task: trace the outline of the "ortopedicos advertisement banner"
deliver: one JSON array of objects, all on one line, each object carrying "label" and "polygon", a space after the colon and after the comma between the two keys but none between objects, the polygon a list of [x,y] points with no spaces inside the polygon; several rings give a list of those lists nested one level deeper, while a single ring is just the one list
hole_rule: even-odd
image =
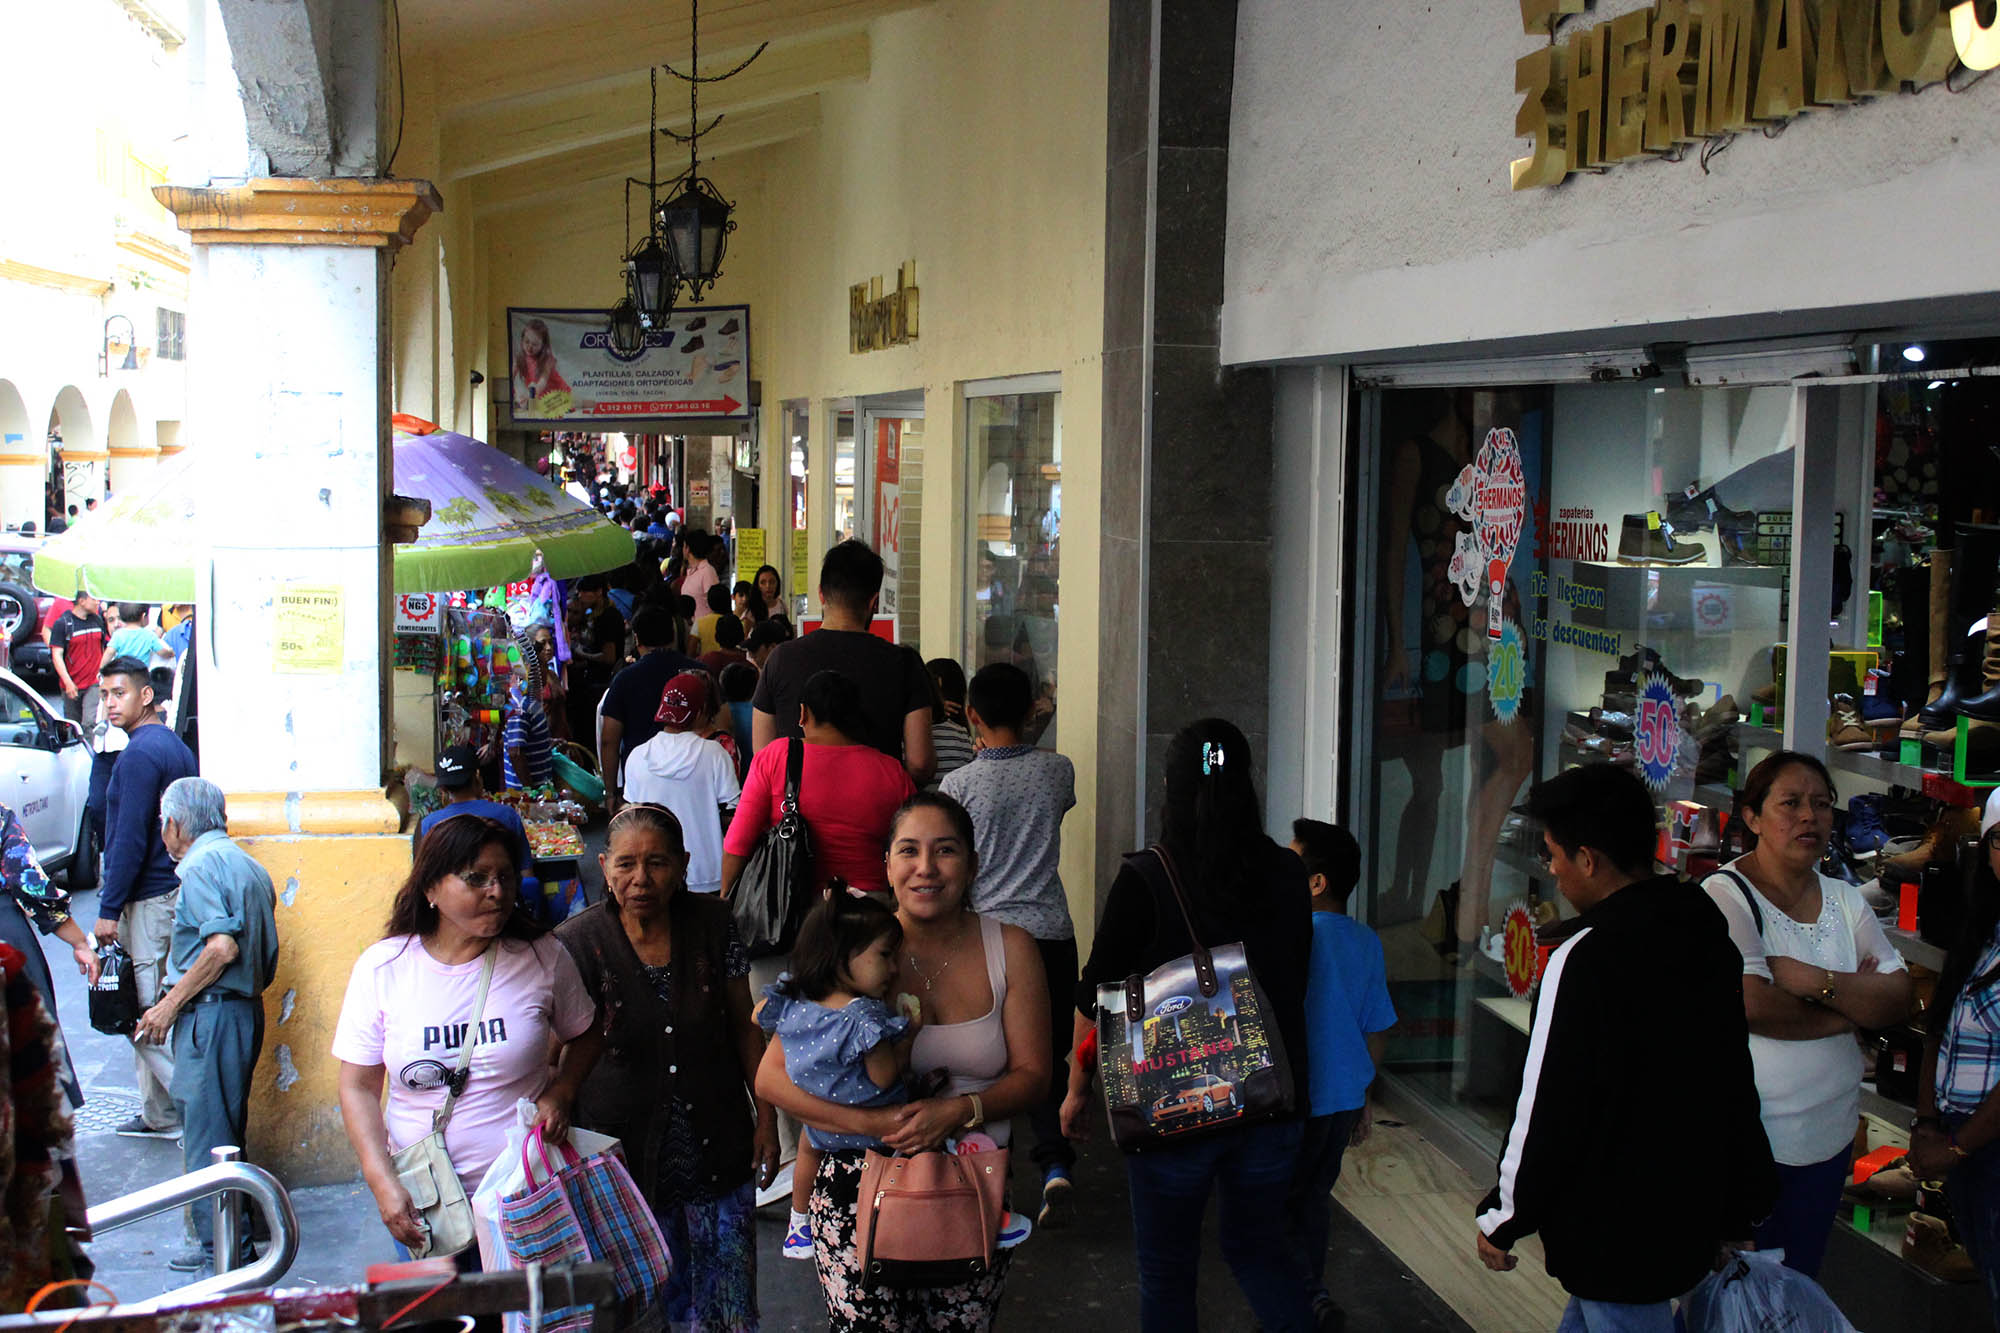
[{"label": "ortopedicos advertisement banner", "polygon": [[663,327],[649,332],[643,348],[628,358],[612,350],[605,310],[510,308],[508,314],[513,419],[518,422],[603,423],[621,418],[749,418],[749,307],[727,306],[676,310]]}]

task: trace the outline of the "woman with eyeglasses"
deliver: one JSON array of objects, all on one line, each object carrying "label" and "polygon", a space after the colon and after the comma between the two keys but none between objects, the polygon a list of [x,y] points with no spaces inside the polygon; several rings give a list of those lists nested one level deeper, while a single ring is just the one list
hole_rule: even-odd
[{"label": "woman with eyeglasses", "polygon": [[1942,1178],[1961,1240],[1985,1279],[1992,1310],[2000,1315],[2000,983],[2000,858],[2000,790],[1995,790],[1985,804],[1966,920],[1959,940],[1949,954],[1929,1009],[1928,1035],[1918,1088],[1918,1111],[1911,1138],[1910,1162],[1921,1180]]},{"label": "woman with eyeglasses", "polygon": [[[446,1149],[469,1196],[499,1154],[521,1098],[536,1103],[539,1123],[550,1138],[567,1135],[577,1093],[602,1048],[593,1001],[568,951],[518,906],[520,867],[511,833],[493,820],[465,814],[440,822],[421,840],[410,874],[394,897],[384,938],[364,951],[353,968],[331,1049],[341,1064],[338,1087],[344,1125],[385,1227],[401,1249],[423,1248],[422,1217],[394,1168],[393,1154],[430,1134],[468,1042],[472,1057],[445,1134]],[[479,1268],[476,1247],[457,1255],[462,1272]],[[478,994],[489,973],[483,1007]],[[561,1046],[552,1068],[551,1047]]]}]

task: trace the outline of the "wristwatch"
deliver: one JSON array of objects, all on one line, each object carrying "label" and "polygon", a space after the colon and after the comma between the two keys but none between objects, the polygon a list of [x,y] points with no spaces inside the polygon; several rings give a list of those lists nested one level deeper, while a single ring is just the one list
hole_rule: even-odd
[{"label": "wristwatch", "polygon": [[1826,978],[1818,998],[1819,1003],[1826,1006],[1831,1006],[1835,999],[1834,974],[1829,968],[1826,972]]}]

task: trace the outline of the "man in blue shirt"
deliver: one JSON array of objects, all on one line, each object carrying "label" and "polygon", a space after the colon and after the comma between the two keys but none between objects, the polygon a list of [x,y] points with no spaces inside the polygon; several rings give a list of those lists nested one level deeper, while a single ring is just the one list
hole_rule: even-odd
[{"label": "man in blue shirt", "polygon": [[1333,1304],[1324,1279],[1330,1219],[1330,1194],[1340,1175],[1345,1147],[1366,1140],[1371,1126],[1368,1097],[1396,1016],[1387,989],[1384,950],[1375,932],[1346,915],[1346,904],[1360,876],[1359,843],[1343,829],[1312,819],[1295,820],[1291,847],[1305,863],[1312,893],[1313,935],[1306,1000],[1310,1104],[1288,1205],[1288,1230],[1319,1325],[1325,1327]]},{"label": "man in blue shirt", "polygon": [[[174,860],[162,842],[159,821],[161,795],[173,781],[197,773],[195,757],[183,742],[159,722],[155,688],[146,662],[121,656],[102,667],[100,680],[107,716],[129,739],[112,768],[106,800],[106,834],[95,936],[101,943],[116,939],[131,957],[137,1000],[144,1009],[153,1007],[164,993],[178,887]],[[127,1136],[173,1138],[182,1128],[172,1094],[173,1061],[163,1044],[138,1040],[132,1037],[141,1111],[116,1129]]]},{"label": "man in blue shirt", "polygon": [[430,830],[445,819],[468,814],[475,815],[498,822],[514,836],[523,879],[533,874],[532,855],[522,819],[511,807],[486,799],[477,753],[469,746],[452,746],[439,753],[436,768],[436,785],[446,804],[424,817],[419,824],[414,844],[419,845]]},{"label": "man in blue shirt", "polygon": [[[207,780],[190,776],[171,783],[160,798],[161,839],[177,865],[181,885],[175,907],[167,993],[140,1018],[134,1041],[173,1044],[173,1096],[181,1116],[184,1171],[211,1165],[213,1147],[247,1145],[247,1112],[251,1080],[262,1046],[265,1016],[261,996],[272,980],[279,952],[272,879],[260,864],[228,838],[224,794]],[[205,1200],[187,1210],[197,1244],[168,1262],[175,1271],[194,1272],[213,1264],[213,1209]],[[237,1227],[241,1248],[231,1266],[250,1260],[247,1211]]]}]

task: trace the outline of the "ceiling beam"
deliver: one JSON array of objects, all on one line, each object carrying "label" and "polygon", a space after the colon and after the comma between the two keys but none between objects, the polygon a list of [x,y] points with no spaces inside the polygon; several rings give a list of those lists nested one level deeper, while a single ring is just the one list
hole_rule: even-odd
[{"label": "ceiling beam", "polygon": [[[542,28],[507,32],[480,43],[456,40],[421,53],[421,60],[437,71],[437,104],[446,116],[523,96],[592,82],[668,61],[684,66],[690,47],[689,11],[680,5],[644,5],[620,22],[551,24]],[[927,6],[933,0],[706,0],[701,15],[701,42],[705,51],[745,50],[765,41],[796,38],[806,33],[861,26],[881,15]],[[715,73],[716,61],[703,57],[702,72]]]},{"label": "ceiling beam", "polygon": [[[648,76],[642,70],[587,85],[517,99],[475,114],[451,114],[443,128],[441,179],[450,180],[491,172],[643,135],[647,128]],[[702,87],[700,105],[703,124],[716,114],[742,114],[868,77],[870,56],[869,37],[864,29],[773,45],[740,74],[723,83]],[[659,80],[660,124],[684,133],[688,129],[687,84],[663,74]],[[725,70],[750,52],[718,53],[712,68]],[[673,150],[663,140],[662,155]]]},{"label": "ceiling beam", "polygon": [[[521,165],[483,174],[470,180],[470,199],[474,217],[563,197],[574,198],[579,189],[587,185],[622,204],[625,177],[642,177],[647,169],[646,132],[642,126],[640,134],[586,149],[562,158]],[[701,144],[703,165],[718,159],[750,151],[813,132],[820,122],[818,99],[814,95],[725,119]],[[662,175],[671,178],[683,165],[685,148],[661,154]]]}]

